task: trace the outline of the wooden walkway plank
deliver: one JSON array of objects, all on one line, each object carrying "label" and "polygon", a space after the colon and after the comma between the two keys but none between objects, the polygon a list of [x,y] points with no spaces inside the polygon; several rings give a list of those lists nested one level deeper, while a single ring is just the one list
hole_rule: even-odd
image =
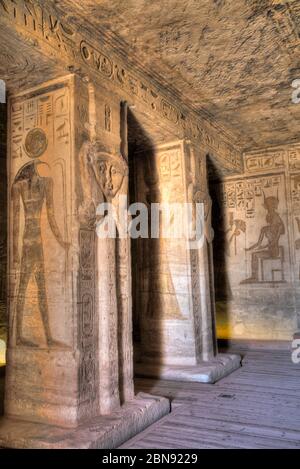
[{"label": "wooden walkway plank", "polygon": [[168,397],[172,400],[172,413],[122,446],[124,448],[180,449],[209,448],[300,448],[300,366],[292,363],[290,351],[281,350],[260,350],[256,351],[250,350],[243,353],[243,366],[214,385],[207,384],[137,379],[135,383],[138,390]]}]

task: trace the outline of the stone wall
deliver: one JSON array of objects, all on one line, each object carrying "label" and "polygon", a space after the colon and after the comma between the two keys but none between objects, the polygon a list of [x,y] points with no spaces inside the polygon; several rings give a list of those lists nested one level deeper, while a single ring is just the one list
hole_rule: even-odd
[{"label": "stone wall", "polygon": [[215,232],[214,247],[214,256],[218,335],[222,338],[236,338],[282,340],[289,340],[297,329],[297,314],[299,319],[300,247],[300,145],[293,145],[266,149],[262,151],[249,152],[244,155],[244,173],[240,176],[215,178],[212,173],[211,191],[214,202],[213,207],[213,224]]}]

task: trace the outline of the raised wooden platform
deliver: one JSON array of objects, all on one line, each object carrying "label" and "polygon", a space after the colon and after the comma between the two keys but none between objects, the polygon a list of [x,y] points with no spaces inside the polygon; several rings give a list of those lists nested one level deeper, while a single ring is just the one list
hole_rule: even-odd
[{"label": "raised wooden platform", "polygon": [[142,379],[135,380],[137,389],[171,398],[173,412],[126,443],[120,448],[173,448],[300,448],[300,365],[292,364],[290,351],[282,350],[249,350],[244,353],[243,367],[213,385],[196,383],[188,383]]}]

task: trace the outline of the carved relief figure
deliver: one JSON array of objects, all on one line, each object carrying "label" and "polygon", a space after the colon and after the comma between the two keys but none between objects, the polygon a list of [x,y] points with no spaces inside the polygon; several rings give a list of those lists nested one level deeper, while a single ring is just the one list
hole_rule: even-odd
[{"label": "carved relief figure", "polygon": [[[44,203],[46,203],[48,221],[52,232],[56,239],[63,249],[67,249],[69,244],[64,241],[57,224],[54,213],[53,196],[53,180],[48,177],[41,176],[39,172],[39,167],[47,164],[37,160],[28,163],[21,168],[17,174],[12,186],[13,216],[13,249],[14,265],[17,271],[20,270],[20,278],[17,293],[16,316],[16,341],[17,345],[34,346],[38,345],[24,338],[22,332],[22,328],[26,291],[32,275],[34,275],[38,290],[38,302],[48,346],[62,346],[61,343],[53,339],[50,328],[45,275],[43,247],[41,231],[41,214]],[[19,252],[20,200],[22,200],[24,211],[25,223],[20,261]]]},{"label": "carved relief figure", "polygon": [[97,182],[102,192],[105,197],[106,201],[112,202],[118,193],[121,188],[123,184],[124,178],[127,173],[127,167],[125,163],[121,158],[114,155],[108,154],[102,151],[96,147],[94,158],[92,162],[92,166],[95,176]]},{"label": "carved relief figure", "polygon": [[206,157],[200,156],[201,166],[203,167],[201,180],[197,180],[197,175],[194,169],[197,165],[191,158],[191,169],[190,176],[191,180],[188,190],[188,200],[192,202],[193,206],[193,229],[195,229],[196,221],[196,204],[203,204],[203,242],[198,249],[191,251],[192,269],[192,278],[193,298],[194,308],[197,314],[195,316],[195,329],[197,332],[197,349],[202,359],[207,360],[211,358],[216,352],[215,321],[215,301],[212,242],[214,237],[214,232],[211,221],[212,215],[212,200],[209,193],[206,175]]},{"label": "carved relief figure", "polygon": [[[85,142],[82,147],[80,153],[80,161],[82,178],[83,196],[83,202],[79,209],[79,215],[81,223],[87,225],[94,226],[96,219],[96,205],[104,200],[110,203],[116,202],[116,197],[119,193],[123,185],[126,187],[126,183],[128,172],[127,164],[123,158],[116,155],[110,154],[103,150],[101,143],[97,142]],[[126,194],[126,190],[120,192]],[[96,188],[94,182],[97,183]]]},{"label": "carved relief figure", "polygon": [[[106,412],[119,405],[120,399],[122,402],[125,392],[126,370],[130,368],[125,359],[127,339],[126,330],[130,330],[129,324],[128,283],[128,261],[129,251],[128,240],[119,238],[119,224],[117,219],[117,238],[98,239],[96,238],[85,246],[81,243],[81,256],[80,289],[80,301],[83,305],[82,318],[88,308],[84,303],[88,291],[94,295],[95,283],[85,281],[86,268],[83,269],[87,252],[93,252],[92,257],[88,262],[91,272],[95,267],[98,271],[98,279],[100,292],[99,341],[102,345],[102,354],[100,360],[105,360],[105,354],[110,357],[109,367],[106,363],[107,374],[102,377],[102,392],[100,398],[100,405],[101,411]],[[111,203],[114,207],[117,216],[120,201],[119,195],[127,195],[128,177],[128,168],[126,160],[121,154],[109,153],[107,148],[98,140],[84,142],[80,152],[80,158],[83,198],[79,211],[79,218],[82,226],[81,233],[85,232],[94,235],[96,226],[105,225],[107,219],[106,215],[96,216],[96,207],[102,202]],[[82,349],[81,398],[88,396],[85,384],[87,377],[89,378],[89,386],[93,388],[95,381],[94,363],[98,359],[92,344],[95,339],[95,333],[89,338],[82,340]],[[84,371],[89,367],[90,373]]]},{"label": "carved relief figure", "polygon": [[[259,261],[266,259],[276,259],[280,258],[283,263],[283,247],[279,245],[280,238],[285,232],[285,226],[280,216],[277,211],[279,203],[278,194],[277,197],[272,196],[266,197],[264,193],[264,202],[263,206],[267,211],[266,219],[267,225],[261,228],[260,234],[257,243],[256,243],[245,250],[248,251],[254,251],[251,255],[251,277],[242,281],[241,284],[254,283],[259,282]],[[262,246],[264,239],[266,239],[266,245]]]},{"label": "carved relief figure", "polygon": [[226,237],[228,234],[229,238],[228,239],[226,238],[225,250],[227,255],[230,256],[230,247],[233,242],[234,244],[234,254],[237,255],[237,239],[241,234],[246,232],[246,223],[244,220],[238,219],[234,219],[233,216],[233,212],[230,212],[229,228],[225,231]]},{"label": "carved relief figure", "polygon": [[[212,228],[211,222],[212,208],[212,200],[208,192],[207,191],[197,190],[193,196],[193,202],[194,204],[198,203],[202,203],[204,207],[204,235],[207,242],[210,243],[212,242],[214,236],[214,232]],[[194,214],[193,221],[194,223],[195,221],[195,216]],[[195,205],[193,205],[194,210],[195,209]]]},{"label": "carved relief figure", "polygon": [[[143,302],[144,316],[151,319],[155,319],[159,318],[177,320],[185,319],[184,312],[183,295],[179,288],[178,275],[178,259],[174,260],[174,251],[180,257],[180,246],[176,245],[176,241],[164,238],[164,230],[166,221],[163,213],[159,220],[159,228],[158,238],[150,237],[142,241],[143,289],[145,293]],[[175,151],[165,151],[159,155],[157,160],[152,152],[146,155],[145,165],[142,170],[146,189],[145,196],[145,202],[147,206],[149,215],[151,212],[151,203],[173,203],[179,201],[176,189],[182,180],[181,154],[175,148]],[[148,232],[151,233],[151,216],[148,217]],[[171,225],[175,222],[171,213],[170,221]]]},{"label": "carved relief figure", "polygon": [[105,130],[108,130],[106,131],[111,132],[112,128],[112,115],[110,106],[107,104],[105,104]]}]

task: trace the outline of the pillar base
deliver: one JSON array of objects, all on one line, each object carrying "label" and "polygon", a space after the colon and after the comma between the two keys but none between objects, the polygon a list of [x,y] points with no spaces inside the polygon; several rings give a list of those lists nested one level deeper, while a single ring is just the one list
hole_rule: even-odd
[{"label": "pillar base", "polygon": [[168,380],[194,382],[207,383],[214,383],[237,369],[241,366],[241,358],[239,355],[227,354],[218,354],[214,359],[191,366],[169,365],[146,363],[136,363],[135,368],[135,376],[144,377]]},{"label": "pillar base", "polygon": [[121,409],[109,415],[97,417],[74,429],[64,428],[45,424],[35,423],[9,418],[2,418],[0,421],[0,447],[9,448],[44,449],[110,449],[115,448],[145,429],[147,427],[170,412],[170,403],[166,398],[158,397],[143,393],[138,393],[135,399],[123,405]]}]

